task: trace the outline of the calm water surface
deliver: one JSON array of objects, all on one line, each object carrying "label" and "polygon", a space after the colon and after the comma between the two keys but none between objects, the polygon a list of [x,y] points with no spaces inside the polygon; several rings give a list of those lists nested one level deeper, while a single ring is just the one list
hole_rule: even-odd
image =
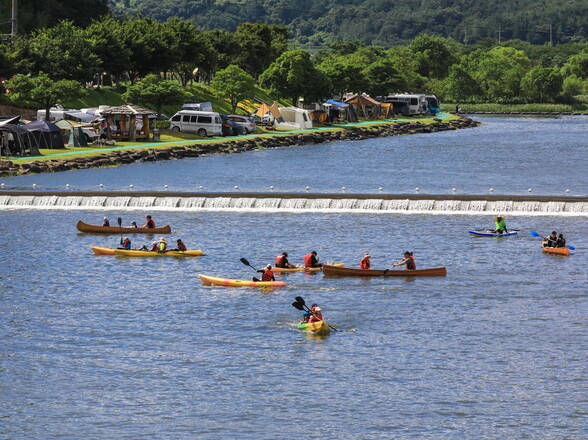
[{"label": "calm water surface", "polygon": [[450,193],[454,187],[457,193],[487,193],[491,187],[499,194],[526,194],[529,188],[540,194],[562,194],[568,188],[576,195],[588,195],[588,117],[564,117],[556,119],[481,117],[483,125],[477,128],[440,133],[390,137],[351,142],[339,142],[188,159],[135,164],[117,168],[83,170],[2,179],[6,186],[30,189],[33,183],[43,189],[63,189],[67,183],[73,188],[97,190],[102,183],[108,189],[126,189],[132,184],[136,190],[161,190],[165,184],[172,190],[197,191],[201,185],[205,190],[232,191],[235,185],[242,190],[261,191],[273,186],[276,191],[304,191],[306,185],[319,192],[339,191],[344,185],[348,192],[377,192],[381,186],[384,192],[399,193],[413,192],[417,186],[422,193]]},{"label": "calm water surface", "polygon": [[[102,212],[0,211],[0,231],[6,242],[0,249],[0,415],[0,439],[108,439],[335,438],[340,439],[505,438],[580,439],[588,437],[588,302],[586,269],[588,226],[583,219],[522,218],[510,220],[511,227],[546,232],[557,224],[579,251],[568,258],[541,255],[537,240],[527,235],[499,240],[469,237],[464,233],[469,227],[488,225],[490,218],[433,216],[309,215],[210,213],[158,213],[158,223],[170,223],[189,246],[205,249],[210,256],[190,259],[133,259],[92,256],[89,245],[116,245],[117,236],[78,235],[72,227],[77,219],[97,222]],[[354,265],[366,249],[374,256],[374,266],[382,267],[397,259],[404,249],[414,250],[419,267],[447,265],[447,278],[397,279],[325,279],[321,274],[284,274],[290,287],[265,294],[253,289],[230,289],[200,286],[196,273],[248,278],[255,273],[238,262],[243,256],[259,267],[285,249],[295,261],[314,248],[322,258]],[[301,313],[289,305],[297,295],[321,305],[327,318],[342,331],[322,340],[307,336],[294,328]],[[141,216],[125,213],[125,223]],[[148,240],[137,235],[135,245]]]}]

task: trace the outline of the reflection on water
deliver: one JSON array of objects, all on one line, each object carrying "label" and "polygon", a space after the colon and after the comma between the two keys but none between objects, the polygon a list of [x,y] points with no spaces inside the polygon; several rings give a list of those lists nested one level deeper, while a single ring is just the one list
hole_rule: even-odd
[{"label": "reflection on water", "polygon": [[[1,414],[0,437],[14,439],[78,438],[81,432],[88,438],[379,438],[584,438],[586,431],[586,361],[588,346],[586,254],[588,227],[583,219],[535,217],[507,218],[509,227],[523,230],[519,236],[500,240],[469,237],[466,230],[491,224],[491,217],[316,214],[312,215],[204,213],[158,213],[156,221],[174,226],[170,239],[182,238],[189,247],[204,249],[208,256],[192,259],[95,257],[88,246],[115,246],[121,236],[77,235],[74,226],[78,219],[97,224],[103,213],[95,211],[0,211],[0,231],[6,242],[0,249]],[[238,261],[243,256],[258,268],[285,250],[297,264],[309,250],[316,250],[322,260],[357,265],[364,252],[371,252],[374,267],[390,267],[406,249],[414,252],[419,268],[446,265],[447,278],[325,278],[320,274],[291,273],[276,276],[290,285],[267,294],[255,289],[202,287],[196,273],[246,279],[256,274]],[[290,306],[296,295],[319,304],[328,320],[341,331],[319,340],[295,329],[302,313]],[[551,232],[556,227],[579,250],[567,259],[542,255],[540,242],[523,231]],[[125,224],[140,217],[138,213],[123,213]],[[144,235],[131,238],[136,245],[152,240]]]}]

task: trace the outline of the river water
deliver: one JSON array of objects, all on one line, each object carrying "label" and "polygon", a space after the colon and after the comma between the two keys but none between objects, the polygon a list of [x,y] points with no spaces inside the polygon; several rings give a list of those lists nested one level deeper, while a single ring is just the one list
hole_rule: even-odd
[{"label": "river water", "polygon": [[[157,212],[157,224],[173,224],[172,240],[179,236],[192,248],[204,249],[208,256],[189,259],[136,259],[91,255],[90,245],[114,246],[120,237],[77,234],[73,226],[78,219],[97,224],[104,211],[0,210],[0,231],[5,240],[0,252],[0,438],[15,439],[225,439],[229,438],[436,439],[488,438],[585,439],[588,435],[588,317],[587,268],[588,225],[583,217],[523,217],[507,219],[510,227],[524,230],[517,238],[492,239],[469,237],[466,230],[489,225],[492,218],[479,216],[190,212]],[[270,292],[201,286],[197,273],[246,279],[256,274],[238,261],[243,256],[259,268],[285,249],[297,264],[309,250],[317,250],[322,260],[356,265],[365,250],[372,254],[374,267],[388,267],[406,249],[414,251],[419,267],[447,266],[447,278],[334,279],[299,273],[281,276],[290,286]],[[290,305],[296,295],[320,304],[329,322],[340,330],[321,340],[296,330],[300,312]],[[122,180],[129,173],[150,183],[152,169],[187,166],[180,161],[129,166],[115,170],[97,170],[28,177],[22,179],[60,179],[67,174],[72,185],[82,186],[102,172]],[[250,181],[251,189],[262,189],[264,178],[246,169],[256,154],[284,162],[290,150],[283,149],[197,160],[241,162],[239,183]],[[549,232],[553,229],[564,232],[577,250],[571,257],[544,256],[529,231]],[[576,179],[559,175],[559,189],[575,180],[574,190],[581,191],[579,167],[586,159],[585,136],[568,140],[565,154]],[[315,149],[341,164],[343,148],[356,149],[360,142],[299,148],[300,153]],[[439,136],[457,143],[459,135],[470,136],[477,130],[492,130],[492,119],[481,129],[419,137],[432,146]],[[498,126],[548,124],[559,127],[551,120],[497,119]],[[124,222],[140,221],[145,212],[123,212]],[[221,167],[210,166],[211,180],[222,184]],[[133,245],[150,241],[155,237],[135,236]],[[404,137],[410,148],[419,148],[414,137]],[[358,153],[358,169],[374,166],[362,162]],[[368,143],[400,141],[381,138]],[[441,179],[450,176],[447,163]],[[393,173],[385,162],[381,172]],[[358,184],[360,175],[348,175]],[[43,180],[43,186],[59,185]],[[498,149],[487,154],[499,157]]]}]

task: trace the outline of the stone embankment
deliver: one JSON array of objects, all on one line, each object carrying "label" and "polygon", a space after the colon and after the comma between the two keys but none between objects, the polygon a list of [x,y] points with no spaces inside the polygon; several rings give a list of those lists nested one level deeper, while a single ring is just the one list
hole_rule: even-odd
[{"label": "stone embankment", "polygon": [[262,148],[266,149],[345,140],[359,140],[380,137],[421,133],[429,133],[473,127],[478,126],[480,122],[464,117],[460,119],[447,121],[436,120],[432,123],[425,124],[420,122],[403,122],[391,124],[372,125],[363,127],[347,127],[341,130],[330,130],[288,135],[277,135],[269,137],[261,137],[214,143],[205,143],[183,146],[177,146],[161,149],[132,149],[67,159],[40,160],[19,164],[6,160],[0,160],[0,176],[10,176],[50,172],[58,172],[77,169],[116,166],[138,162],[144,162],[177,159],[212,154],[221,154],[238,153]]}]

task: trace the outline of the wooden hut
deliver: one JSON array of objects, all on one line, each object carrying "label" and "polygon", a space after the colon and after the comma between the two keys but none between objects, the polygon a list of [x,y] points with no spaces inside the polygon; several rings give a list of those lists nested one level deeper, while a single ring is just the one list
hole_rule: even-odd
[{"label": "wooden hut", "polygon": [[157,112],[131,104],[100,109],[100,116],[106,120],[105,126],[107,139],[135,141],[141,139],[149,139],[151,131],[149,116],[155,116]]}]

